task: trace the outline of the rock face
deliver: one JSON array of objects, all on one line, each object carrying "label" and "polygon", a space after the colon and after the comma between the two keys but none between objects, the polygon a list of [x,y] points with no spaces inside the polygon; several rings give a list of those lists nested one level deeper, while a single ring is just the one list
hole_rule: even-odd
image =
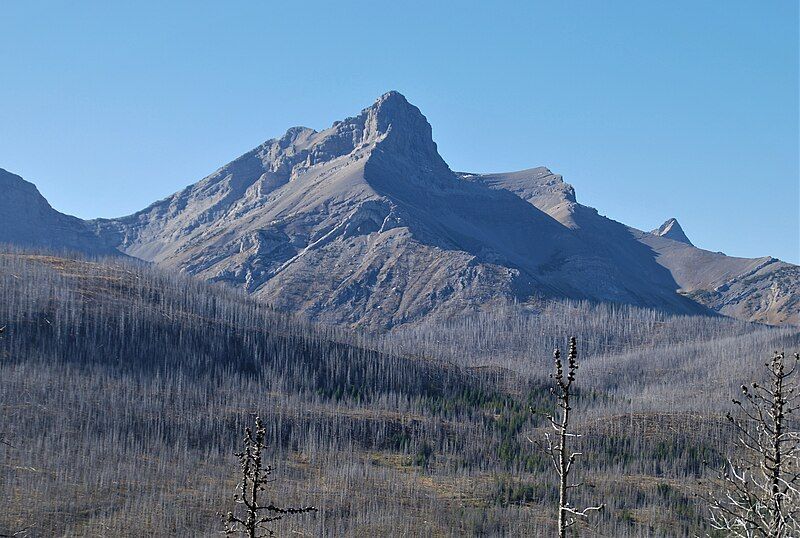
[{"label": "rock face", "polygon": [[652,234],[657,236],[664,237],[693,246],[693,245],[684,232],[678,221],[674,218],[670,218],[658,228],[650,232]]},{"label": "rock face", "polygon": [[694,248],[675,221],[650,234],[611,220],[578,203],[573,187],[545,168],[486,175],[453,172],[439,155],[426,118],[398,92],[388,92],[358,115],[341,121],[322,131],[296,126],[279,138],[267,141],[193,185],[130,216],[86,222],[100,244],[160,265],[236,286],[273,305],[325,322],[382,329],[435,316],[455,315],[510,300],[529,303],[558,298],[586,299],[657,308],[678,313],[708,313],[714,311],[737,317],[775,323],[797,323],[798,268],[770,258],[755,260],[732,258]]},{"label": "rock face", "polygon": [[120,255],[118,251],[102,242],[87,226],[81,219],[63,214],[53,209],[33,184],[10,172],[0,168],[0,244],[7,244],[16,246],[62,252],[71,252],[92,255]]}]

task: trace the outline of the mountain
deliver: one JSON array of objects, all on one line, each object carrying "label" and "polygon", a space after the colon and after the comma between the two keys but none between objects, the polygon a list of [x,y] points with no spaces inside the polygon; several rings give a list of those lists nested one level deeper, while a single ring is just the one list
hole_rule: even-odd
[{"label": "mountain", "polygon": [[90,255],[120,255],[117,250],[101,241],[87,226],[81,219],[63,214],[53,209],[33,184],[10,172],[0,168],[0,244],[8,244],[28,248],[44,249],[62,252],[75,252]]},{"label": "mountain", "polygon": [[635,274],[666,270],[668,282],[672,282],[675,292],[713,311],[735,318],[777,325],[786,324],[800,325],[800,267],[769,257],[751,259],[727,256],[718,252],[711,252],[693,246],[676,219],[670,219],[657,229],[649,233],[629,227],[602,216],[594,209],[577,203],[572,187],[544,167],[518,172],[485,175],[461,174],[466,179],[481,182],[493,188],[511,191],[546,213],[587,241],[594,245],[598,252],[607,252]]},{"label": "mountain", "polygon": [[133,215],[90,223],[107,243],[128,254],[216,282],[232,284],[277,307],[330,323],[385,328],[434,316],[446,316],[482,309],[508,300],[534,304],[553,298],[572,298],[658,308],[677,313],[722,312],[739,318],[777,323],[796,322],[796,267],[784,263],[731,258],[693,248],[675,221],[661,234],[648,234],[603,217],[595,210],[577,203],[574,189],[544,167],[504,174],[475,175],[453,172],[439,155],[426,117],[399,93],[390,91],[356,116],[341,121],[322,131],[296,126],[280,138],[267,141],[197,183]]},{"label": "mountain", "polygon": [[300,127],[290,129],[283,137],[266,142],[198,183],[127,218],[94,221],[99,233],[128,254],[191,273],[206,279],[233,284],[278,307],[332,323],[384,328],[434,315],[451,315],[508,300],[532,301],[562,297],[631,303],[689,313],[704,310],[695,303],[676,294],[667,273],[654,266],[648,274],[633,274],[534,205],[511,192],[464,179],[449,168],[438,153],[426,118],[398,92],[389,92],[359,114],[320,132]]},{"label": "mountain", "polygon": [[198,182],[130,216],[91,221],[85,224],[105,247],[210,281],[233,285],[278,308],[331,324],[380,329],[487,309],[512,301],[536,307],[551,299],[571,299],[626,304],[684,314],[714,313],[777,324],[798,322],[798,267],[769,258],[753,260],[729,257],[694,248],[675,220],[650,233],[630,228],[578,203],[574,189],[545,167],[500,174],[454,173],[439,155],[427,118],[398,92],[388,92],[359,114],[319,132],[305,127],[290,128],[282,137],[267,141]]}]

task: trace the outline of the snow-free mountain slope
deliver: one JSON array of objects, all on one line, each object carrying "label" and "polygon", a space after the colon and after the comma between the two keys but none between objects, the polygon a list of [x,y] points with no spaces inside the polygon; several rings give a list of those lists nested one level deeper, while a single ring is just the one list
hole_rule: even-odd
[{"label": "snow-free mountain slope", "polygon": [[[538,167],[514,172],[487,174],[478,174],[460,173],[461,177],[469,181],[477,181],[490,187],[504,189],[514,193],[519,197],[554,217],[559,214],[559,209],[576,202],[575,191],[571,185],[563,181],[562,176],[553,173],[545,167]],[[561,224],[569,225],[568,221]]]},{"label": "snow-free mountain slope", "polygon": [[[293,128],[282,137],[267,142],[190,187],[130,217],[94,223],[101,234],[129,254],[184,270],[213,281],[223,281],[242,287],[277,306],[336,323],[385,327],[416,320],[431,314],[447,315],[485,307],[495,301],[572,297],[614,301],[669,309],[678,312],[701,312],[705,309],[673,292],[676,287],[666,271],[655,263],[644,276],[637,275],[520,196],[453,173],[438,153],[427,119],[398,92],[389,92],[359,114],[318,133],[308,128]],[[554,193],[564,185],[553,180]]]},{"label": "snow-free mountain slope", "polygon": [[516,172],[484,175],[466,174],[469,179],[514,192],[547,213],[590,243],[599,251],[605,251],[616,258],[621,266],[630,268],[629,278],[651,274],[660,274],[655,265],[668,271],[668,280],[674,283],[676,292],[714,311],[736,318],[773,324],[800,324],[800,267],[769,257],[752,259],[732,257],[694,247],[676,219],[670,219],[657,229],[649,233],[626,226],[598,214],[596,210],[577,203],[573,188],[547,169],[538,168]]},{"label": "snow-free mountain slope", "polygon": [[[358,114],[321,131],[296,126],[239,157],[202,180],[130,216],[85,222],[55,213],[33,187],[17,178],[14,184],[28,194],[4,201],[17,216],[6,216],[5,234],[20,244],[61,246],[56,241],[124,253],[211,281],[233,285],[277,307],[328,323],[384,329],[429,318],[457,315],[512,301],[535,306],[546,300],[567,298],[649,307],[675,313],[694,314],[719,312],[739,318],[774,323],[798,323],[798,267],[769,258],[753,260],[729,257],[695,248],[674,218],[654,232],[642,232],[601,215],[593,208],[578,204],[574,188],[545,167],[495,174],[454,173],[440,156],[425,116],[397,92],[389,92]],[[46,215],[27,226],[18,224],[38,212]]]},{"label": "snow-free mountain slope", "polygon": [[693,247],[685,243],[638,231],[637,238],[652,249],[659,264],[667,268],[680,286],[680,293],[713,310],[732,317],[776,325],[785,324],[800,325],[800,267],[768,256],[754,259],[734,257]]},{"label": "snow-free mountain slope", "polygon": [[92,233],[81,219],[63,214],[53,209],[33,184],[10,172],[0,168],[0,243],[8,244],[28,248],[44,249],[62,252],[74,252],[91,255],[120,255],[115,249],[107,246]]}]

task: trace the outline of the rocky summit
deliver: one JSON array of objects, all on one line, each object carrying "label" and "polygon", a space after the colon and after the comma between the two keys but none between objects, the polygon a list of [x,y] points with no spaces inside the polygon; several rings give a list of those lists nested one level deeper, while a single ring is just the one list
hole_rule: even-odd
[{"label": "rocky summit", "polygon": [[651,234],[667,238],[693,246],[692,242],[689,239],[678,222],[675,218],[670,218],[659,227],[651,232]]},{"label": "rocky summit", "polygon": [[[480,310],[509,301],[532,304],[564,298],[635,305],[688,314],[717,312],[742,319],[778,324],[799,323],[800,277],[799,267],[770,258],[748,259],[730,257],[694,247],[674,218],[652,232],[640,231],[600,215],[595,209],[579,204],[573,187],[545,167],[494,175],[453,172],[439,154],[427,118],[398,92],[388,92],[359,114],[320,131],[298,126],[248,152],[193,185],[128,217],[70,223],[100,249],[116,251],[209,280],[233,285],[279,308],[327,323],[377,329]],[[31,233],[10,232],[6,242],[31,243]]]}]

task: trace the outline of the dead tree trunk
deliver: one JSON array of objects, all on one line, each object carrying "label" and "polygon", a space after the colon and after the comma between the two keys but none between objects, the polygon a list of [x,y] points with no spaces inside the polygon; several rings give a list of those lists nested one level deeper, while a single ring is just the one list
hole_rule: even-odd
[{"label": "dead tree trunk", "polygon": [[713,529],[738,537],[786,538],[800,535],[800,434],[789,421],[800,407],[797,401],[796,386],[793,379],[798,367],[799,355],[795,354],[791,363],[787,364],[785,353],[776,353],[767,365],[769,381],[764,385],[753,382],[750,387],[741,385],[743,400],[732,400],[739,411],[739,416],[726,415],[736,431],[743,456],[729,458],[721,474],[724,490],[722,495],[714,495],[714,491],[709,491],[710,509],[710,524]]},{"label": "dead tree trunk", "polygon": [[577,522],[576,517],[587,517],[590,512],[602,510],[604,505],[593,506],[582,509],[578,509],[569,503],[569,494],[570,490],[581,487],[582,483],[570,483],[570,476],[575,462],[581,452],[571,452],[568,445],[570,440],[581,436],[570,431],[571,400],[573,385],[578,367],[577,362],[577,342],[575,337],[570,337],[569,344],[568,360],[566,373],[562,362],[560,349],[556,348],[554,352],[555,371],[551,376],[555,383],[551,390],[556,399],[556,415],[547,415],[548,420],[555,433],[556,442],[553,444],[553,438],[549,432],[544,434],[547,444],[544,450],[550,457],[559,479],[558,534],[559,538],[565,538],[567,530]]},{"label": "dead tree trunk", "polygon": [[260,418],[256,416],[254,433],[249,427],[245,429],[244,450],[236,455],[240,463],[241,481],[237,487],[238,492],[234,494],[234,500],[239,507],[240,516],[233,512],[228,512],[224,518],[224,534],[229,535],[242,532],[249,538],[261,538],[275,535],[269,525],[288,514],[299,514],[318,511],[315,507],[280,508],[271,503],[265,504],[261,497],[270,481],[269,477],[274,469],[270,465],[264,466],[262,458],[263,451],[266,447],[265,443],[266,431]]}]

